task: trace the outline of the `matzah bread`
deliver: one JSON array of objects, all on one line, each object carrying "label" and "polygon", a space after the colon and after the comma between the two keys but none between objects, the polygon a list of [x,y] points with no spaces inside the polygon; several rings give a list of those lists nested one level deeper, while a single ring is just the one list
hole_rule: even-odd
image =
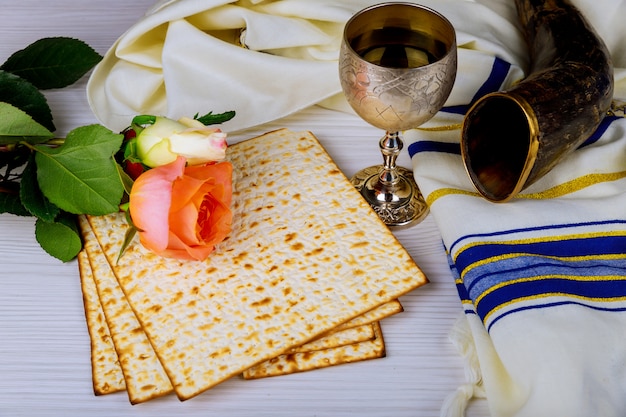
[{"label": "matzah bread", "polygon": [[246,370],[243,374],[244,379],[254,379],[288,374],[316,369],[368,359],[380,358],[385,356],[385,347],[382,333],[380,323],[377,322],[372,324],[375,334],[373,339],[366,341],[312,352],[284,354]]},{"label": "matzah bread", "polygon": [[385,318],[403,311],[403,307],[399,300],[393,300],[383,304],[356,317],[349,321],[338,326],[334,331],[338,331],[344,329],[380,321]]},{"label": "matzah bread", "polygon": [[[377,336],[369,319],[376,316],[383,317],[398,311],[399,301],[388,303],[365,314],[363,318],[358,317],[345,324],[353,323],[357,321],[364,321],[369,324],[358,325],[353,324],[343,330],[333,331],[325,336],[293,349],[291,353],[303,353],[343,346],[373,339]],[[115,348],[109,335],[106,339],[108,343],[100,345],[94,340],[96,327],[89,325],[90,333],[93,328],[92,345],[99,348],[92,350],[92,356],[97,357],[101,361],[106,359],[108,367],[106,372],[94,373],[94,387],[105,386],[105,390],[95,391],[100,395],[123,390],[125,386],[124,379]],[[348,358],[350,363],[374,358],[385,350],[378,343],[358,346]],[[102,310],[94,282],[92,282],[91,296],[85,300],[86,311],[100,311],[101,319],[98,323],[97,332],[109,334],[108,325],[104,319]],[[79,257],[81,276],[84,280],[92,278],[91,267],[88,261],[86,253]],[[333,363],[321,360],[317,362],[317,366],[306,369],[298,369],[294,367],[299,372],[337,365],[349,362],[342,362],[343,357],[335,356]],[[137,358],[137,366],[152,368],[154,364],[141,358]],[[256,367],[257,373],[265,367],[261,364]],[[289,370],[283,370],[281,375],[289,374]],[[92,253],[93,256],[105,256],[100,253]],[[115,390],[110,389],[117,383],[119,384]],[[269,371],[265,370],[264,374],[269,377]],[[90,238],[89,234],[85,233],[85,237]],[[122,329],[123,333],[129,329]],[[140,402],[135,398],[136,403]],[[131,370],[136,368],[131,366]]]},{"label": "matzah bread", "polygon": [[375,336],[371,323],[363,325],[349,328],[330,333],[322,337],[316,339],[301,346],[291,349],[288,353],[309,352],[326,349],[332,347],[337,347],[373,339]]},{"label": "matzah bread", "polygon": [[181,261],[159,257],[143,248],[136,239],[130,244],[123,257],[116,263],[127,227],[123,214],[89,217],[89,221],[126,297],[162,364],[179,398],[184,401],[259,363],[266,361],[305,343],[362,314],[426,283],[426,278],[404,249],[336,166],[312,134],[308,132],[296,133],[282,129],[229,147],[227,154],[234,167],[233,192],[233,233],[203,262]]},{"label": "matzah bread", "polygon": [[[95,284],[92,279],[92,270],[85,250],[79,257],[81,279],[91,282],[89,290],[82,290],[90,295],[85,298],[85,311],[99,312],[99,319],[96,323],[88,321],[88,326],[92,342],[92,357],[94,361],[93,373],[94,389],[96,396],[124,390],[126,385],[115,347],[112,341]],[[401,311],[402,307],[399,301],[395,300],[374,309],[338,327],[344,330],[332,331],[327,335],[295,348],[290,353],[301,353],[337,347],[373,339],[375,335],[374,329],[371,324],[371,320],[376,317],[383,318]],[[379,344],[370,344],[357,349],[350,357],[350,363],[362,360],[370,359],[377,354],[372,354],[371,349],[381,352]],[[136,369],[146,368],[151,369],[155,367],[154,362],[143,357],[135,358],[136,364],[127,368],[127,373],[131,373]],[[319,361],[316,367],[309,370],[342,364],[341,357],[335,357],[334,363]],[[136,404],[148,400],[152,396],[144,396],[140,398],[136,395],[130,394],[129,398],[131,402]],[[93,233],[83,232],[85,239],[93,239]],[[92,257],[104,257],[103,253],[91,252]],[[134,330],[127,328],[120,328],[116,328],[123,333]],[[89,225],[81,222],[81,227],[90,229]],[[98,339],[99,335],[106,334],[106,338]],[[118,341],[125,337],[115,336]],[[131,376],[131,381],[139,378]],[[282,376],[290,372],[283,371]],[[167,383],[166,386],[171,388],[171,384]],[[368,323],[359,325],[359,322]],[[92,245],[87,244],[90,249]],[[302,369],[297,372],[306,371]]]},{"label": "matzah bread", "polygon": [[84,242],[84,250],[88,256],[103,312],[108,326],[124,377],[127,391],[131,404],[138,404],[171,393],[173,388],[146,335],[131,308],[96,240],[92,230],[84,217],[79,216]]},{"label": "matzah bread", "polygon": [[[108,324],[105,319],[95,283],[92,278],[92,270],[85,250],[79,257],[81,279],[86,280],[89,284],[89,290],[85,289],[85,311],[99,312],[99,319],[96,323],[88,321],[88,326],[92,340],[92,357],[100,362],[104,362],[106,367],[94,365],[94,391],[99,395],[124,390],[125,386],[124,378],[117,354],[109,332]],[[371,322],[402,311],[402,307],[397,299],[374,309],[339,326],[328,334],[294,349],[290,353],[301,353],[337,347],[373,339],[375,335]],[[127,371],[132,382],[140,379],[132,376],[132,372],[145,368],[152,369],[156,366],[152,358],[142,357],[135,357],[135,365],[127,366]],[[94,236],[89,225],[81,221],[81,227],[86,244],[86,249],[91,249],[91,258],[104,257],[102,253],[95,250],[93,243]],[[350,362],[372,358],[373,354],[362,348],[350,356]],[[131,393],[128,398],[134,404],[148,400],[153,397],[145,394],[143,398]],[[335,366],[341,364],[341,358],[337,358],[334,363],[319,362],[315,370],[327,366]],[[116,330],[123,333],[139,331],[131,326],[117,326]],[[116,335],[115,340],[123,340],[128,337]],[[106,338],[98,339],[96,334],[106,334]],[[171,388],[171,384],[164,382],[164,389]],[[118,305],[124,305],[130,308],[124,299]],[[371,345],[375,350],[380,351],[378,346]],[[131,390],[138,390],[131,386]],[[145,342],[139,341],[140,345]],[[362,355],[359,359],[358,353]]]},{"label": "matzah bread", "polygon": [[78,260],[86,321],[91,343],[91,360],[94,395],[103,395],[121,391],[125,389],[125,381],[111,337],[99,299],[90,264],[84,249],[78,255]]}]

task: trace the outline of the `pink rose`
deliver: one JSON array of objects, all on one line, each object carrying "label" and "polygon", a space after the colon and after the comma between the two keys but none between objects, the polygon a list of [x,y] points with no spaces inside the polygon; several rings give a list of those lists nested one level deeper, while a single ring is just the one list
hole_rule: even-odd
[{"label": "pink rose", "polygon": [[203,165],[186,166],[186,158],[179,156],[174,162],[151,169],[140,175],[135,181],[130,194],[129,209],[132,220],[138,231],[141,243],[148,249],[159,255],[180,259],[203,260],[211,253],[216,245],[227,237],[231,230],[232,214],[230,207],[232,196],[232,165],[228,162],[211,163]]}]

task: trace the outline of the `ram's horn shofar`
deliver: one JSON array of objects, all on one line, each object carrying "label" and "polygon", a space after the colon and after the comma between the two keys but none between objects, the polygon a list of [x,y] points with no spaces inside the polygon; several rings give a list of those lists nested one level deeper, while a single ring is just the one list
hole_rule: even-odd
[{"label": "ram's horn shofar", "polygon": [[611,103],[613,92],[613,67],[607,47],[577,8],[565,0],[516,0],[517,9],[531,59],[531,67],[526,78],[507,91],[488,94],[477,101],[465,116],[462,129],[461,148],[464,164],[475,187],[486,199],[496,202],[507,201],[552,169],[560,159],[583,143],[599,126]]}]

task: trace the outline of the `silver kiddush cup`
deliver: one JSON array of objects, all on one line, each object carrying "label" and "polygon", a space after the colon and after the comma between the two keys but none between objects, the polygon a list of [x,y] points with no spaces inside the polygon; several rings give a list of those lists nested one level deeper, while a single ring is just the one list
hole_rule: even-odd
[{"label": "silver kiddush cup", "polygon": [[456,35],[452,24],[443,16],[434,10],[414,3],[389,2],[375,5],[358,12],[346,23],[339,58],[339,74],[342,88],[349,104],[362,119],[374,126],[387,132],[379,142],[384,164],[366,168],[352,177],[352,182],[384,222],[389,226],[406,226],[422,220],[429,211],[416,184],[411,170],[396,166],[396,159],[403,147],[401,132],[421,125],[433,117],[442,107],[450,94],[456,75],[457,64]]}]

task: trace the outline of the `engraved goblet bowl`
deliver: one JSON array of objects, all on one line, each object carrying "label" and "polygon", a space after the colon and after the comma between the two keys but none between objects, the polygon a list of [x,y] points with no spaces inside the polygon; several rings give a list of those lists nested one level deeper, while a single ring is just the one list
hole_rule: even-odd
[{"label": "engraved goblet bowl", "polygon": [[450,93],[456,77],[457,59],[455,30],[450,22],[435,10],[413,3],[389,2],[375,5],[357,12],[346,24],[341,45],[339,61],[339,75],[342,88],[347,100],[359,117],[375,127],[387,131],[379,143],[384,164],[365,168],[355,174],[351,181],[381,218],[389,226],[406,226],[422,220],[428,212],[428,208],[410,170],[396,165],[396,160],[403,147],[401,132],[418,127],[433,117],[443,106]]}]

